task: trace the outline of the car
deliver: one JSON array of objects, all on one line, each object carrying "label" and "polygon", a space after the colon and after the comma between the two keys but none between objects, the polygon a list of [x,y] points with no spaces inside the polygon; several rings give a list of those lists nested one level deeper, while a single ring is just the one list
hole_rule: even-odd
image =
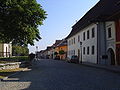
[{"label": "car", "polygon": [[70,62],[70,58],[68,58],[70,57],[66,58],[66,60],[69,64]]},{"label": "car", "polygon": [[71,56],[70,62],[73,63],[79,63],[79,59],[77,55],[72,55],[74,56]]}]

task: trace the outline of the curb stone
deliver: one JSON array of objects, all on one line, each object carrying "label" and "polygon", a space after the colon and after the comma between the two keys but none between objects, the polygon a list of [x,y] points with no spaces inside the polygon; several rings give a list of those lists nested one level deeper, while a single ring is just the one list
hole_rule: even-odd
[{"label": "curb stone", "polygon": [[[24,70],[19,71],[7,76],[2,79],[0,79],[0,81],[3,81],[8,79],[8,78],[18,74],[21,72],[25,71],[26,67]],[[29,67],[28,66],[28,68],[29,68]]]},{"label": "curb stone", "polygon": [[105,66],[95,65],[83,63],[84,64],[79,64],[81,65],[89,67],[96,68],[109,71],[111,72],[118,73],[120,74],[120,68],[114,67],[109,67]]},{"label": "curb stone", "polygon": [[19,71],[17,72],[12,74],[3,78],[4,79],[0,79],[0,81],[2,81],[6,80],[10,77],[19,73],[23,71]]}]

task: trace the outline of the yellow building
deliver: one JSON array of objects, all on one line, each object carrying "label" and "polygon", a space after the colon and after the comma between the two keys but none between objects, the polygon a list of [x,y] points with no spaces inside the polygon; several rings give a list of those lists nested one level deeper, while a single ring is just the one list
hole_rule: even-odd
[{"label": "yellow building", "polygon": [[59,56],[61,60],[65,60],[67,57],[67,41],[66,40],[62,40],[57,46],[56,48],[56,52],[58,52],[58,56]]}]

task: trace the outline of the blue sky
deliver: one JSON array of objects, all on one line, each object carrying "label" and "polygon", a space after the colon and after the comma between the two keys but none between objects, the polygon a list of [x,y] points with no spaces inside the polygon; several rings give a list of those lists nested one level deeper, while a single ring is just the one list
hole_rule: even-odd
[{"label": "blue sky", "polygon": [[44,21],[44,25],[43,25],[39,27],[40,32],[40,36],[43,38],[38,42],[35,42],[35,46],[30,46],[29,44],[29,48],[30,52],[35,52],[36,50],[36,46],[38,46],[38,50],[40,50],[38,51],[46,49],[47,46],[51,46],[55,41],[56,40],[62,39],[66,37],[70,32],[72,30],[72,26],[76,23],[76,19],[78,21],[86,12],[96,4],[99,0],[37,0],[37,2],[41,4],[44,10],[47,11],[48,17],[47,15],[47,19]]}]

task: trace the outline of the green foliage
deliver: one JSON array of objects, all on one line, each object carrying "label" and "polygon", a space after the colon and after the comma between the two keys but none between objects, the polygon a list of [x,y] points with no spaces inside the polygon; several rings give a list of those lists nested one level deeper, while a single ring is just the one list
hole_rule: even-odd
[{"label": "green foliage", "polygon": [[64,55],[65,54],[64,50],[60,50],[59,53],[60,55]]},{"label": "green foliage", "polygon": [[27,47],[23,46],[18,46],[14,45],[12,48],[13,57],[14,56],[27,56],[29,53],[29,49]]},{"label": "green foliage", "polygon": [[34,40],[35,40],[39,41],[37,40],[41,39],[40,35],[38,34],[40,34],[38,28],[38,26],[43,24],[43,20],[45,20],[47,14],[46,13],[42,8],[42,6],[35,1],[37,0],[0,0],[0,40],[3,42],[11,42],[16,43],[20,45],[28,45],[26,44],[34,45]]},{"label": "green foliage", "polygon": [[54,55],[58,55],[58,53],[56,52],[54,52]]},{"label": "green foliage", "polygon": [[1,57],[3,58],[0,57],[0,61],[7,61],[9,62],[14,61],[12,62],[17,61],[24,61],[29,60],[28,57],[29,56],[17,56],[13,57],[3,57],[5,58]]}]

